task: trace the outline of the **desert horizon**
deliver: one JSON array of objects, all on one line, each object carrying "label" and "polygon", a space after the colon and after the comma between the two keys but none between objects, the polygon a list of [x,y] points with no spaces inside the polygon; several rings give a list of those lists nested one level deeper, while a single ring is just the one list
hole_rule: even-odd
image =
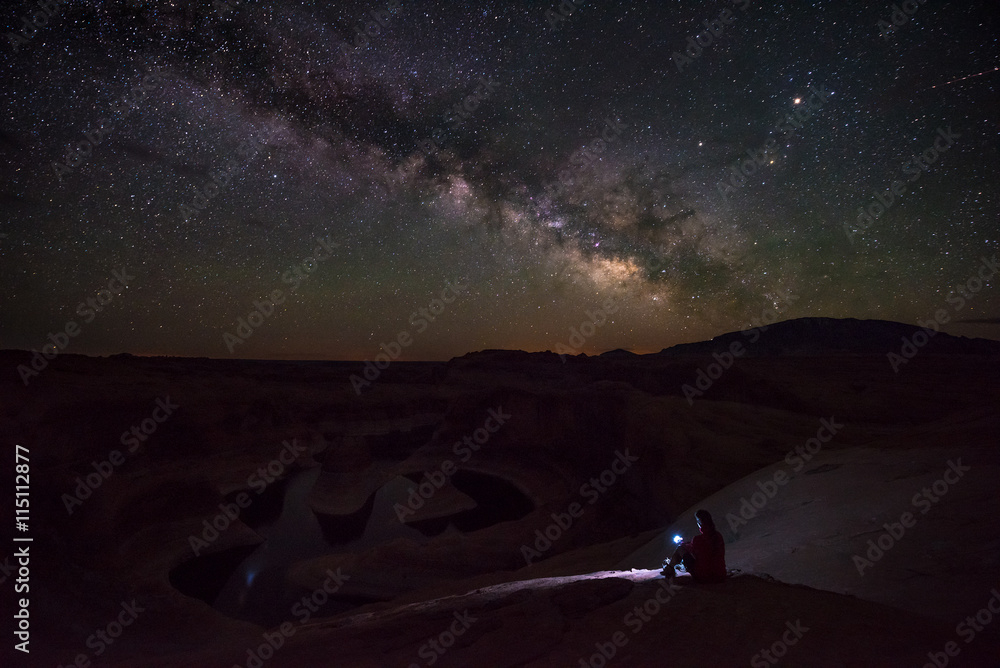
[{"label": "desert horizon", "polygon": [[[609,353],[624,352],[640,355],[651,355],[680,350],[701,344],[705,344],[737,333],[773,326],[783,326],[788,320],[759,321],[755,324],[747,322],[743,329],[722,331],[709,339],[679,342],[657,349],[637,350],[619,346],[604,349],[588,350],[585,345],[588,338],[575,326],[568,329],[565,343],[559,342],[550,348],[537,350],[527,350],[520,348],[487,348],[467,351],[455,356],[439,359],[411,359],[406,357],[401,345],[396,357],[390,357],[382,344],[376,349],[381,353],[385,353],[390,362],[422,362],[437,363],[472,355],[496,352],[555,353],[562,356],[598,356]],[[80,354],[84,356],[101,357],[129,356],[154,358],[227,359],[235,361],[280,361],[365,363],[369,359],[289,357],[240,357],[236,356],[176,355],[127,351],[118,351],[95,355],[83,353],[65,352],[55,343],[50,342],[38,350],[0,349],[0,353],[7,352],[47,353],[50,360],[56,355]],[[886,322],[936,333],[941,332],[950,337],[961,339],[1000,341],[1000,335],[994,322],[975,323],[957,322],[949,329],[966,329],[976,324],[977,335],[949,333],[931,318],[917,325],[869,318],[834,318],[814,316],[804,316],[793,320],[806,321],[839,320],[857,322]],[[574,338],[578,339],[583,345],[573,347]]]}]

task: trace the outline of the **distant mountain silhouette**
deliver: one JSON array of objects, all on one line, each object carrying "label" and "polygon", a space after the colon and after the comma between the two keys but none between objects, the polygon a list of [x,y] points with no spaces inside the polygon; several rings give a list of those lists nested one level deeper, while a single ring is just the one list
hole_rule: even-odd
[{"label": "distant mountain silhouette", "polygon": [[630,359],[638,357],[637,353],[619,348],[614,350],[608,351],[600,354],[600,357],[605,358],[617,358]]},{"label": "distant mountain silhouette", "polygon": [[[722,334],[706,341],[679,344],[648,355],[639,355],[620,348],[599,354],[596,358],[607,361],[637,360],[646,357],[676,357],[692,355],[708,355],[725,351],[736,341],[742,343],[745,350],[744,357],[793,356],[837,354],[875,354],[900,353],[904,338],[913,341],[913,334],[929,331],[918,326],[891,321],[847,318],[806,317],[773,323],[758,331],[738,331]],[[580,362],[587,358],[585,354],[560,356],[550,351],[534,353],[517,350],[491,349],[469,353],[453,359],[452,363],[496,366],[576,361]],[[1000,355],[1000,341],[949,335],[943,332],[935,332],[921,349],[936,354]]]},{"label": "distant mountain silhouette", "polygon": [[[796,355],[812,355],[838,353],[849,354],[885,354],[889,352],[899,352],[905,338],[911,340],[916,332],[929,332],[918,326],[890,321],[847,318],[806,317],[774,323],[758,332],[731,332],[717,336],[708,341],[680,344],[661,350],[659,356],[706,355],[727,350],[733,342],[738,341],[744,345],[746,357]],[[956,354],[989,355],[1000,354],[1000,341],[953,336],[943,332],[936,332],[923,347],[937,354]]]}]

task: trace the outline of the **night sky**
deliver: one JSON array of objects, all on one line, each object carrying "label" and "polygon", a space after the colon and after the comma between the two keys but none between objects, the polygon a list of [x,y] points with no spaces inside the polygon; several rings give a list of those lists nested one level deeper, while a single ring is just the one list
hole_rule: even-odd
[{"label": "night sky", "polygon": [[[406,0],[329,3],[280,0],[112,2],[70,0],[42,14],[34,2],[3,4],[0,121],[0,348],[39,349],[73,320],[79,328],[64,353],[370,360],[403,331],[411,338],[400,359],[443,359],[486,348],[554,350],[584,323],[598,322],[579,350],[591,354],[617,347],[644,353],[738,329],[772,308],[782,319],[806,316],[877,318],[917,324],[944,307],[953,318],[987,322],[945,326],[950,333],[998,338],[1000,303],[995,277],[956,308],[954,295],[1000,248],[1000,12],[995,2],[908,1],[893,30],[891,2],[569,2],[426,2]],[[266,313],[242,328],[244,342],[233,342],[257,300]],[[881,214],[859,222],[859,209]]]}]

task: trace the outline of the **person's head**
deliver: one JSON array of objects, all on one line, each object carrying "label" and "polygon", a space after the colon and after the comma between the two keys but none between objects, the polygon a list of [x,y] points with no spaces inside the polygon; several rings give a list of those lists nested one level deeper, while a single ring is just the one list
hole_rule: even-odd
[{"label": "person's head", "polygon": [[704,533],[708,533],[715,530],[714,521],[709,511],[700,508],[695,515],[699,528]]}]

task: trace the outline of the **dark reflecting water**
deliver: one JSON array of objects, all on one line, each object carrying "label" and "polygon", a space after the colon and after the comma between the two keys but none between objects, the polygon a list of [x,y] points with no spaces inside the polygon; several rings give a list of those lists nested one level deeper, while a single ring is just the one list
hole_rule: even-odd
[{"label": "dark reflecting water", "polygon": [[[422,544],[429,539],[424,534],[399,522],[392,503],[405,500],[410,481],[400,478],[392,480],[376,492],[370,516],[361,537],[341,542],[333,536],[325,536],[317,516],[306,503],[307,496],[321,471],[317,468],[296,473],[288,480],[284,495],[284,503],[278,518],[254,528],[266,541],[241,563],[226,583],[213,605],[226,615],[271,627],[285,620],[297,621],[293,608],[297,601],[313,591],[289,585],[286,578],[289,567],[296,562],[336,552],[361,552],[399,537],[406,537]],[[354,603],[332,600],[314,615],[328,615],[353,607]]]}]

